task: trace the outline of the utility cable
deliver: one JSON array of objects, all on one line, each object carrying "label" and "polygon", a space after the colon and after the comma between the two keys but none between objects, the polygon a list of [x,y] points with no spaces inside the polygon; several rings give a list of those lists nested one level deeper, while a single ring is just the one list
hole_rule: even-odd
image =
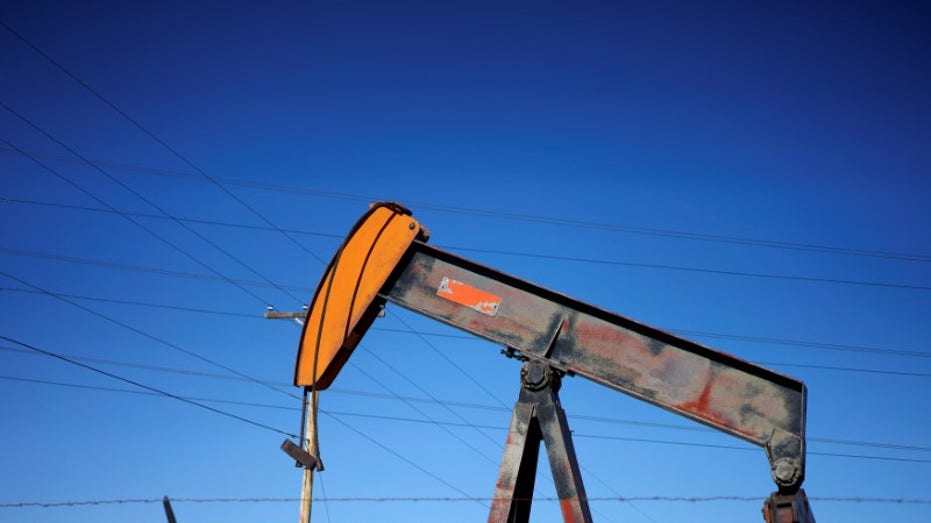
[{"label": "utility cable", "polygon": [[[174,217],[153,201],[131,187],[88,159],[77,151],[23,115],[15,111],[6,104],[0,101],[2,107],[51,141],[55,143],[83,162],[103,175],[114,183],[135,196],[157,211],[161,215],[172,221],[229,258],[253,274],[301,304],[302,300],[285,289],[279,287],[273,282],[244,261],[181,220]],[[103,203],[101,199],[94,197],[98,202]],[[108,206],[111,210],[116,211],[112,206]],[[90,194],[86,190],[84,194]],[[32,158],[37,163],[41,163]]]},{"label": "utility cable", "polygon": [[[377,399],[403,401],[407,403],[423,403],[444,405],[448,407],[506,412],[511,412],[510,408],[491,405],[444,400],[421,397],[401,396],[395,393],[387,394],[334,387],[327,390],[330,393]],[[70,354],[65,355],[76,360],[187,376],[228,380],[251,381],[237,376],[151,365],[133,363],[97,358],[86,357]],[[712,429],[701,426],[651,422],[589,415],[573,414],[571,419],[606,424],[618,424],[670,430],[705,432],[716,432]],[[921,452],[931,452],[931,447],[880,442],[859,441],[843,439],[808,436],[808,441],[850,446],[857,446]],[[457,422],[443,422],[445,425],[493,430],[497,430],[501,428],[479,425],[467,421]],[[0,351],[30,353],[13,347],[0,346]],[[279,386],[287,386],[289,383],[279,382]]]},{"label": "utility cable", "polygon": [[[485,460],[493,465],[497,466],[498,462],[490,457],[467,440],[450,429],[448,425],[441,423],[411,402],[396,393],[379,380],[356,364],[350,361],[346,363],[354,368],[368,379],[383,389],[423,417],[423,421],[432,424],[445,432],[451,437],[458,441]],[[468,421],[464,421],[463,425],[468,426],[481,433],[480,429],[469,423]]]},{"label": "utility cable", "polygon": [[65,67],[40,48],[4,22],[0,21],[0,25],[44,58],[63,73],[83,87],[98,99],[183,162],[234,200],[247,209],[254,215],[270,226],[274,228],[298,247],[322,263],[326,263],[285,231],[279,228],[263,214],[236,195],[216,179],[210,176],[193,162],[119,107]]},{"label": "utility cable", "polygon": [[[0,253],[33,258],[53,260],[68,263],[102,267],[145,273],[184,279],[207,281],[213,281],[260,287],[270,287],[266,283],[254,280],[234,279],[220,276],[165,269],[155,267],[118,263],[81,257],[69,256],[0,247]],[[300,291],[314,292],[312,288],[304,286],[292,285],[283,285],[289,288]]]},{"label": "utility cable", "polygon": [[[449,406],[445,405],[429,392],[406,375],[375,353],[360,345],[360,349],[370,356],[374,358],[406,382],[430,399],[435,401],[458,419],[464,423],[469,424],[469,420],[464,417]],[[474,429],[480,434],[495,445],[499,445],[501,443],[478,429]]]},{"label": "utility cable", "polygon": [[[765,498],[761,496],[731,495],[699,496],[642,495],[640,496],[587,496],[587,501],[608,502],[624,502],[633,501],[683,503],[737,502],[763,502]],[[351,496],[329,498],[325,499],[335,503],[422,503],[427,502],[444,503],[471,502],[476,500],[493,501],[493,498],[468,496],[459,498],[449,497],[400,496],[371,497]],[[50,508],[83,506],[162,503],[162,498],[126,498],[124,499],[89,500],[75,500],[48,502],[24,502],[0,503],[0,508]],[[911,498],[852,496],[807,496],[810,501],[823,502],[870,504],[900,504],[931,505],[931,498]],[[292,503],[301,500],[298,498],[277,498],[261,497],[191,498],[171,497],[172,503]],[[558,497],[542,496],[534,496],[532,501],[559,501]],[[322,501],[316,497],[313,501]]]},{"label": "utility cable", "polygon": [[931,291],[931,286],[925,285],[847,279],[837,278],[815,277],[793,275],[729,270],[664,264],[631,262],[566,256],[535,254],[516,251],[449,246],[439,246],[451,250],[543,259],[593,264],[664,270],[743,277],[748,277],[775,280],[785,280],[806,282],[890,288],[909,290]]},{"label": "utility cable", "polygon": [[[565,262],[659,270],[713,274],[721,276],[727,276],[815,283],[926,291],[931,290],[931,286],[915,284],[836,278],[803,276],[786,274],[717,269],[700,267],[626,261],[555,255],[517,251],[476,248],[461,246],[438,245],[438,247],[449,250],[521,257]],[[52,206],[84,211],[105,212],[114,212],[101,209],[64,204],[57,204],[5,198],[0,200],[11,203]],[[274,231],[279,229],[267,227],[259,227],[220,221],[204,222],[218,226]],[[314,231],[288,229],[287,233],[325,237],[339,237],[339,235]],[[195,220],[170,217],[174,220],[196,222]],[[121,214],[133,214],[116,211]],[[140,213],[139,216],[149,217]]]},{"label": "utility cable", "polygon": [[[460,427],[477,428],[485,430],[506,431],[509,427],[461,422],[449,422],[389,415],[329,410],[320,409],[333,416],[368,419],[409,423],[439,425],[450,427]],[[642,443],[693,446],[745,451],[757,451],[756,447],[716,444],[707,444],[696,442],[623,437],[611,435],[597,435],[572,431],[573,437],[614,440]],[[64,382],[15,376],[0,375],[0,380],[12,381],[106,392],[148,395],[157,395],[149,392]],[[870,442],[814,437],[808,436],[807,441],[836,445],[865,447],[916,452],[931,452],[931,447],[877,442]],[[299,411],[300,407],[214,398],[184,396],[188,399],[210,403],[220,403],[240,406],[284,410]],[[861,459],[931,463],[931,460],[916,458],[900,458],[868,455],[814,452],[808,451],[813,455]],[[572,415],[573,420],[586,420],[651,427],[658,424],[628,420],[614,420],[592,416]],[[662,428],[694,431],[719,434],[719,432],[709,428],[680,425],[662,424]],[[79,360],[71,356],[64,355],[70,359]]]},{"label": "utility cable", "polygon": [[295,394],[291,393],[225,365],[144,331],[81,304],[75,301],[49,291],[3,271],[0,271],[0,275],[4,276],[19,283],[91,314],[174,350],[185,354],[210,365],[221,369],[252,382],[293,398],[299,398]]},{"label": "utility cable", "polygon": [[[401,315],[391,313],[392,316],[398,320],[402,325],[406,327],[409,333],[415,335],[429,347],[438,355],[446,361],[469,380],[477,388],[483,392],[497,403],[503,407],[507,407],[507,405],[479,381],[466,371],[451,358],[442,351],[434,344],[422,333],[414,329],[410,324],[405,321]],[[473,335],[470,339],[476,339]]]},{"label": "utility cable", "polygon": [[[502,212],[471,208],[440,205],[428,202],[406,202],[411,206],[440,212],[496,218],[504,220],[563,226],[580,229],[589,229],[649,236],[798,251],[919,262],[931,262],[931,255],[924,254],[854,248],[798,242],[774,240],[708,233],[569,219],[559,217]],[[376,201],[377,197],[351,193],[345,193],[295,186],[229,178],[217,177],[224,185],[313,196],[326,199],[361,202]],[[102,161],[94,161],[101,165],[122,170],[153,175],[202,180],[199,176],[187,172]],[[49,154],[33,153],[53,160],[67,162],[72,160],[68,158]],[[14,152],[0,148],[0,152],[9,153]]]},{"label": "utility cable", "polygon": [[440,483],[470,499],[484,506],[489,506],[480,497],[471,496],[466,492],[402,455],[393,449],[362,431],[348,424],[335,415],[321,409],[321,413],[329,417],[366,440],[382,449]]},{"label": "utility cable", "polygon": [[[204,225],[246,230],[273,232],[273,228],[262,225],[255,225],[216,220],[211,220],[149,213],[122,211],[116,212],[106,208],[86,206],[82,205],[13,198],[0,197],[0,204],[15,204],[44,207],[65,209],[77,211],[110,214],[124,214],[138,218],[178,221],[191,224]],[[344,239],[344,235],[288,228],[283,230],[293,234],[336,239]]]},{"label": "utility cable", "polygon": [[[143,230],[151,236],[211,272],[224,281],[235,286],[239,289],[264,305],[270,303],[249,290],[232,280],[166,238],[132,217],[119,211],[114,207],[94,194],[37,159],[30,158],[37,164],[61,180],[67,183],[89,197],[112,210],[134,225]],[[0,105],[8,111],[14,112],[8,107],[0,101]],[[0,138],[0,140],[15,148],[15,146],[5,139]]]},{"label": "utility cable", "polygon": [[[256,320],[263,319],[255,314],[216,310],[167,304],[161,304],[131,300],[113,299],[61,293],[54,293],[69,299],[107,303],[212,315]],[[931,378],[931,373],[834,366],[765,361],[754,361],[760,365],[764,365],[834,371],[923,378]],[[846,350],[858,352],[868,348],[841,346],[834,344],[819,344],[794,340],[767,339],[766,343],[781,345],[803,344],[808,346],[830,350]],[[870,348],[870,352],[877,354],[926,358],[931,357],[931,354],[914,351],[897,351],[889,349]],[[429,333],[415,333],[422,336],[452,337],[476,342],[476,337],[453,334]],[[6,287],[0,287],[0,292],[12,292],[45,295],[46,293],[35,290]],[[372,326],[371,331],[376,331],[415,334],[409,331]],[[704,333],[710,336],[716,336],[759,341],[757,338],[711,333]],[[498,401],[499,405],[507,407],[503,402]],[[697,335],[694,330],[692,335]]]},{"label": "utility cable", "polygon": [[236,414],[209,406],[197,401],[192,400],[118,375],[71,359],[67,357],[0,334],[0,339],[20,346],[26,349],[45,355],[114,379],[127,383],[154,393],[186,403],[258,427],[290,437],[297,437],[292,434],[262,423],[240,416]]}]

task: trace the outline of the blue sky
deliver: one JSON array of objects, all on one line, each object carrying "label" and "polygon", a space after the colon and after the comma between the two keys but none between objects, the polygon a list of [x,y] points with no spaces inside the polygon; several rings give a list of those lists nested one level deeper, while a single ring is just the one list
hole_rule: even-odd
[{"label": "blue sky", "polygon": [[[179,521],[293,522],[299,493],[300,473],[277,446],[301,424],[295,398],[231,375],[228,368],[289,391],[299,331],[295,324],[261,319],[266,305],[293,311],[310,298],[326,261],[370,200],[402,201],[432,233],[431,243],[528,280],[802,379],[809,387],[807,492],[821,521],[931,520],[928,498],[931,274],[931,181],[928,8],[922,2],[786,3],[548,3],[342,2],[325,5],[264,3],[91,4],[37,1],[4,4],[1,21],[94,91],[88,90],[7,28],[0,28],[0,117],[1,335],[261,424],[266,428],[169,398],[4,341],[0,346],[0,521],[163,521],[158,503],[11,507],[31,502],[225,498],[239,502],[176,501]],[[321,401],[320,440],[326,471],[318,478],[314,522],[482,521],[486,503],[458,499],[492,495],[511,405],[517,397],[519,367],[494,346],[392,306]],[[773,488],[763,451],[576,377],[561,390],[596,521],[759,520],[760,503]],[[544,500],[536,503],[533,521],[559,521],[558,506]],[[921,504],[831,501],[851,497],[925,500]],[[554,495],[546,474],[538,479],[538,495]],[[627,503],[608,497],[664,498]]]}]

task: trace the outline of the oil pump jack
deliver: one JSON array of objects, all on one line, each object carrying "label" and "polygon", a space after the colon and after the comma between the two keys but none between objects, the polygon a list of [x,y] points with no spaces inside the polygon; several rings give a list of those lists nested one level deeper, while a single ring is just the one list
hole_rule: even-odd
[{"label": "oil pump jack", "polygon": [[327,268],[307,311],[297,357],[294,384],[319,391],[329,387],[387,301],[502,345],[504,354],[522,361],[520,392],[513,413],[488,519],[489,523],[528,522],[541,441],[545,446],[565,522],[592,522],[591,516],[570,433],[558,395],[563,377],[579,376],[699,422],[764,448],[777,489],[763,504],[763,519],[768,523],[815,523],[804,491],[806,386],[800,381],[533,284],[428,245],[429,234],[407,209],[396,203],[378,202],[355,224]]}]

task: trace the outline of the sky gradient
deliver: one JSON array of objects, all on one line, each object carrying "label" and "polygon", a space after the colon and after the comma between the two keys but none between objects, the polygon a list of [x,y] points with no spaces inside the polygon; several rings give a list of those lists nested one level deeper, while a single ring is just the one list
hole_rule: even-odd
[{"label": "sky gradient", "polygon": [[[401,2],[151,4],[100,2],[89,5],[38,1],[3,4],[0,32],[0,200],[0,336],[0,522],[82,522],[165,521],[160,504],[147,502],[39,507],[18,504],[173,498],[180,522],[294,522],[301,474],[277,447],[300,426],[299,390],[290,385],[300,330],[294,323],[262,319],[266,306],[295,311],[309,300],[329,258],[371,200],[401,201],[432,234],[430,243],[543,286],[801,379],[808,385],[809,454],[805,487],[819,521],[930,521],[931,421],[929,410],[931,312],[931,76],[927,2],[782,3],[590,2],[481,3]],[[519,383],[519,364],[498,354],[500,348],[396,307],[388,307],[321,402],[320,443],[326,471],[318,476],[314,522],[484,521]],[[773,488],[763,450],[577,377],[565,381],[561,392],[596,522],[761,521],[760,505]],[[533,522],[561,521],[557,504],[542,499],[534,507]],[[547,473],[537,481],[538,496],[554,496]],[[58,353],[110,376],[26,348]]]}]

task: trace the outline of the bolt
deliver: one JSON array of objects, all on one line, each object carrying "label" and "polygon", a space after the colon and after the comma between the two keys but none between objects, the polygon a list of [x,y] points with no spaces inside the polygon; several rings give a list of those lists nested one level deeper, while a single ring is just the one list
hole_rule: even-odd
[{"label": "bolt", "polygon": [[545,387],[551,378],[551,373],[547,366],[537,361],[532,361],[525,364],[521,373],[523,383],[529,390],[539,390]]},{"label": "bolt", "polygon": [[788,458],[781,458],[774,463],[772,469],[772,475],[777,484],[784,486],[792,486],[798,481],[799,475],[799,468],[797,463],[795,460]]}]

